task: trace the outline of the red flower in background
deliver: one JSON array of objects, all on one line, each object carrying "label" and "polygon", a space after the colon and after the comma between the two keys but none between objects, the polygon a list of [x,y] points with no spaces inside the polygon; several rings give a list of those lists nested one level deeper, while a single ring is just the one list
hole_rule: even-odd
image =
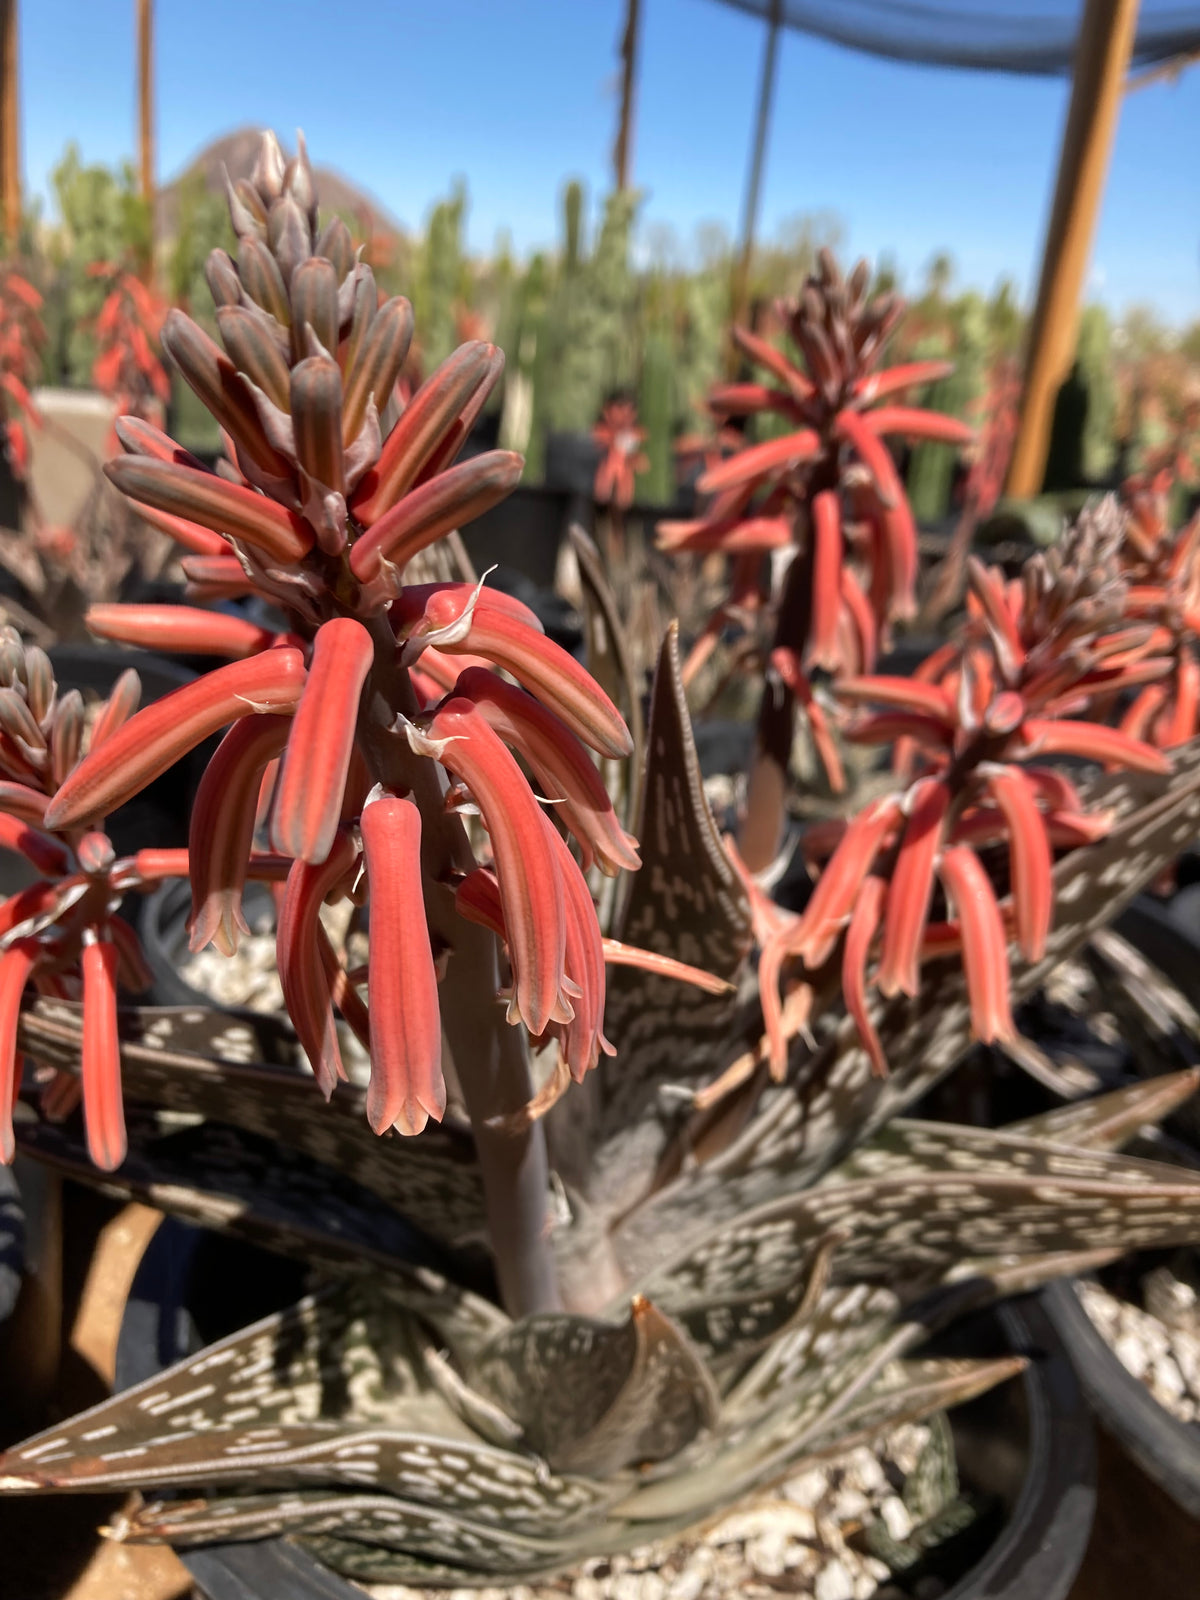
[{"label": "red flower in background", "polygon": [[603,447],[604,453],[596,472],[593,494],[598,504],[613,505],[623,511],[633,504],[636,476],[647,469],[649,462],[642,448],[647,435],[645,430],[638,425],[636,406],[629,400],[612,400],[605,404],[600,421],[592,429],[593,438]]},{"label": "red flower in background", "polygon": [[166,303],[133,273],[109,263],[93,263],[88,274],[107,280],[107,295],[92,327],[97,344],[97,355],[93,367],[93,381],[101,392],[113,399],[119,413],[155,421],[170,398],[170,382],[157,350],[167,309]]},{"label": "red flower in background", "polygon": [[4,393],[8,416],[4,425],[9,458],[15,477],[24,478],[29,466],[28,428],[40,426],[41,420],[29,392],[41,369],[41,352],[47,338],[40,314],[43,303],[41,295],[23,275],[11,267],[0,268],[0,389]]}]

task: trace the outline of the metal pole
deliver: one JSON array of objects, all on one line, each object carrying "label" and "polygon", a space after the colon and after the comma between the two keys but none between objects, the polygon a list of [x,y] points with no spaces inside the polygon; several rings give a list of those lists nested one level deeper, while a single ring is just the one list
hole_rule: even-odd
[{"label": "metal pole", "polygon": [[734,322],[741,321],[745,314],[766,146],[775,81],[778,44],[782,21],[782,0],[772,0],[768,32],[762,65],[755,136],[743,207],[740,256],[735,275],[732,310]]},{"label": "metal pole", "polygon": [[618,136],[614,154],[616,182],[618,190],[623,192],[628,188],[631,150],[631,131],[640,12],[640,0],[627,0],[626,23],[622,38],[621,51],[623,64],[621,109]]},{"label": "metal pole", "polygon": [[1138,0],[1087,0],[1080,28],[1071,95],[1029,341],[1020,419],[1008,480],[1008,494],[1021,497],[1038,493],[1043,479],[1056,396],[1074,358],[1081,292],[1113,143],[1123,89],[1136,31]]},{"label": "metal pole", "polygon": [[4,229],[8,251],[13,254],[18,250],[21,216],[20,157],[19,142],[19,93],[17,0],[0,0],[0,192],[2,196]]}]

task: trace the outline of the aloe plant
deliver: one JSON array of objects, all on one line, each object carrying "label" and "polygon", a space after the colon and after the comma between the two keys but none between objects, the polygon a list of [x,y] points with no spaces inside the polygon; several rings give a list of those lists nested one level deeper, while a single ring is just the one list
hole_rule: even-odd
[{"label": "aloe plant", "polygon": [[[111,478],[183,544],[194,595],[265,593],[287,618],[280,632],[189,606],[98,608],[91,621],[102,636],[209,652],[227,664],[141,712],[127,683],[88,733],[35,654],[7,638],[0,649],[0,842],[32,860],[40,880],[0,908],[0,1107],[10,1107],[19,1051],[42,1065],[0,1147],[311,1262],[319,1278],[311,1297],[0,1456],[0,1489],[15,1493],[139,1486],[150,1498],[115,1527],[117,1537],[187,1544],[288,1534],[350,1577],[434,1584],[511,1583],[681,1530],[797,1463],[975,1394],[1015,1371],[1012,1360],[932,1361],[919,1353],[928,1334],[965,1308],[1137,1247],[1195,1237],[1200,1187],[1189,1173],[1114,1153],[1129,1135],[1195,1090],[1187,1071],[998,1131],[907,1121],[903,1113],[954,1066],[980,1031],[981,994],[1022,998],[1159,870],[1200,826],[1200,750],[1150,751],[1096,725],[1088,750],[1122,769],[1071,788],[1075,836],[1054,841],[1059,858],[1012,895],[1016,947],[986,943],[960,900],[956,936],[915,950],[921,981],[843,1009],[825,962],[815,1003],[768,1076],[771,987],[747,961],[781,917],[720,837],[703,796],[673,625],[663,642],[645,730],[504,596],[422,571],[439,537],[501,496],[520,469],[507,451],[453,464],[501,363],[490,346],[467,344],[435,371],[385,434],[382,421],[412,329],[406,302],[383,303],[338,222],[316,235],[311,172],[270,140],[230,200],[240,256],[209,261],[223,351],[177,314],[163,330],[172,357],[226,428],[232,458],[213,474],[143,421],[125,420]],[[279,884],[278,958],[289,1019],[119,1008],[120,966],[136,981],[139,951],[116,909],[121,892],[174,872],[192,877],[192,943],[237,947],[247,877]],[[102,818],[181,754],[226,727],[197,798],[188,850],[114,859]],[[994,650],[1025,695],[1059,591],[1033,577],[1028,611],[977,579],[982,618],[967,641],[961,675]],[[637,847],[600,783],[586,747],[610,762],[640,749]],[[597,674],[626,698],[628,652],[600,570],[583,561],[608,657]],[[349,897],[369,909],[367,969],[351,967],[319,918],[323,903]],[[917,783],[976,793],[942,749],[962,734],[946,698]],[[338,1014],[371,1055],[366,1084],[344,1082]],[[584,870],[621,877],[617,913],[602,929]],[[859,929],[825,897],[821,939],[848,945]],[[912,873],[896,914],[921,925],[921,884]],[[1008,827],[1027,850],[1047,819],[1023,814]],[[85,1137],[63,1118],[82,1080]]]}]

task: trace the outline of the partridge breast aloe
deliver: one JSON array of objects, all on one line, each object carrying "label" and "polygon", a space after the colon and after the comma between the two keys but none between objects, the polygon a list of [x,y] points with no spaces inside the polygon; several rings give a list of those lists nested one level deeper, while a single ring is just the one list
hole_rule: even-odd
[{"label": "partridge breast aloe", "polygon": [[[893,400],[930,369],[870,370],[895,310],[825,263],[792,319],[809,371],[743,335],[772,382],[725,391],[726,411],[775,408],[793,427],[787,439],[745,451],[704,525],[678,536],[695,548],[790,549],[772,670],[797,699],[836,661],[847,735],[893,749],[891,786],[845,823],[813,827],[804,846],[823,872],[801,918],[775,907],[721,839],[704,797],[673,625],[663,641],[647,719],[638,847],[618,820],[595,765],[630,749],[618,710],[518,601],[427,569],[431,542],[506,492],[520,464],[503,451],[456,462],[501,361],[488,344],[465,344],[395,414],[395,381],[412,328],[406,302],[380,299],[340,222],[318,231],[311,173],[266,138],[253,176],[229,195],[240,250],[209,262],[224,349],[175,315],[163,342],[225,429],[228,460],[213,474],[144,422],[124,422],[112,479],[183,546],[194,605],[96,609],[102,636],[210,653],[224,664],[141,713],[126,679],[86,733],[77,701],[56,695],[45,657],[0,640],[0,844],[25,854],[40,878],[0,908],[0,1107],[10,1105],[19,1047],[84,1092],[88,1146],[106,1187],[305,1260],[322,1275],[314,1296],[4,1454],[0,1490],[193,1489],[194,1497],[144,1501],[110,1530],[119,1538],[188,1544],[288,1535],[349,1576],[425,1585],[510,1584],[682,1530],[799,1461],[966,1398],[1015,1373],[1020,1359],[911,1360],[926,1335],[962,1308],[1141,1247],[1195,1239],[1200,1195],[1193,1173],[1115,1154],[1123,1140],[1194,1092],[1196,1073],[1178,1073],[997,1131],[902,1119],[978,1037],[1006,1035],[1013,1008],[1200,830],[1200,748],[1162,749],[1112,724],[1122,700],[1169,677],[1183,633],[1138,609],[1139,575],[1120,569],[1124,513],[1104,505],[1017,582],[975,565],[966,626],[910,680],[871,675],[875,635],[911,598],[911,528],[882,437],[954,432]],[[137,946],[115,909],[121,893],[171,872],[191,873],[193,947],[238,948],[248,879],[275,883],[279,974],[294,1033],[320,1087],[271,1054],[296,1043],[282,1025],[193,1012],[117,1013],[115,980],[137,978]],[[224,728],[195,803],[188,850],[114,860],[101,820],[189,747]],[[69,1124],[21,1117],[2,1140],[86,1181],[96,1174]],[[348,971],[320,915],[338,897],[368,904],[369,966]],[[247,592],[269,598],[285,618],[279,632],[200,609],[200,601]],[[587,873],[633,870],[613,933],[602,939]],[[343,1083],[337,1012],[370,1051],[369,1083]],[[611,636],[621,623],[597,563],[588,578]],[[446,1272],[412,1262],[414,1224]],[[1117,769],[1098,778],[1062,769],[1063,756]],[[527,1039],[547,1050],[534,1094]]]}]

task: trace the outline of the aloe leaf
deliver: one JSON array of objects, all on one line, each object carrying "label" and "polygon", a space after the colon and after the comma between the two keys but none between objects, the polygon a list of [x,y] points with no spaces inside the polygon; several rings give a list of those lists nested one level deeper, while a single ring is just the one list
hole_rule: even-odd
[{"label": "aloe leaf", "polygon": [[1002,1131],[1007,1134],[1095,1150],[1117,1150],[1147,1124],[1156,1124],[1189,1099],[1200,1085],[1200,1067],[1151,1078],[1084,1101],[1077,1101],[1042,1114],[1009,1124]]},{"label": "aloe leaf", "polygon": [[840,1454],[904,1424],[919,1422],[935,1413],[966,1402],[1020,1373],[1028,1363],[1023,1356],[1010,1356],[987,1359],[933,1359],[898,1361],[885,1371],[858,1401],[841,1414],[827,1435],[814,1434],[807,1440],[803,1460],[815,1460],[831,1454]]},{"label": "aloe leaf", "polygon": [[527,1443],[557,1469],[606,1477],[628,1466],[672,1457],[715,1420],[718,1404],[716,1389],[698,1353],[681,1331],[652,1304],[637,1296],[621,1323],[559,1313],[528,1317],[504,1332],[479,1355],[467,1374],[474,1387],[491,1398],[523,1427]]},{"label": "aloe leaf", "polygon": [[1200,1225],[1200,1182],[1179,1168],[1108,1154],[1074,1150],[1017,1137],[944,1125],[910,1124],[903,1129],[909,1166],[882,1176],[826,1185],[759,1207],[713,1230],[672,1264],[650,1272],[639,1287],[671,1313],[711,1299],[782,1284],[799,1272],[816,1239],[837,1228],[848,1233],[833,1261],[834,1282],[888,1282],[902,1286],[909,1297],[933,1285],[964,1258],[1008,1253],[1023,1256],[1067,1250],[1164,1246],[1191,1241]]},{"label": "aloe leaf", "polygon": [[[635,1280],[658,1258],[662,1237],[694,1235],[762,1201],[813,1182],[845,1153],[931,1088],[970,1047],[969,1008],[961,966],[946,960],[923,968],[920,996],[886,1003],[875,1018],[888,1060],[902,1064],[884,1081],[876,1077],[853,1024],[843,1018],[833,1039],[799,1069],[788,1084],[763,1093],[757,1113],[743,1134],[717,1157],[682,1174],[627,1214],[612,1236],[618,1259]],[[1199,740],[1174,753],[1175,769],[1169,779],[1126,773],[1096,779],[1089,792],[1089,809],[1106,808],[1120,819],[1103,841],[1072,852],[1055,866],[1056,921],[1042,962],[1024,964],[1012,950],[1014,1000],[1038,989],[1050,972],[1107,922],[1200,830],[1200,744]]]},{"label": "aloe leaf", "polygon": [[589,672],[625,714],[633,742],[633,760],[618,776],[626,789],[623,821],[631,827],[637,796],[631,774],[641,773],[645,738],[641,690],[634,671],[631,650],[619,609],[598,546],[579,525],[568,527],[568,538],[577,560],[584,605],[586,657]]},{"label": "aloe leaf", "polygon": [[[740,974],[750,947],[750,918],[744,891],[726,854],[705,799],[679,669],[677,630],[673,624],[664,640],[654,684],[647,738],[647,765],[638,833],[643,866],[631,879],[620,931],[622,941],[688,962],[731,982]],[[714,1042],[730,1037],[737,1009],[734,996],[710,996],[635,967],[610,969],[604,1028],[618,1051],[613,1063],[600,1073],[586,1111],[588,1165],[580,1172],[559,1166],[599,1211],[623,1210],[639,1197],[670,1131],[661,1106],[664,1091],[686,1094],[712,1072]]]},{"label": "aloe leaf", "polygon": [[[325,1490],[291,1491],[286,1493],[243,1496],[202,1501],[154,1503],[118,1523],[118,1536],[131,1542],[166,1541],[182,1546],[205,1544],[224,1538],[243,1540],[300,1534],[328,1534],[435,1560],[458,1561],[487,1573],[512,1574],[572,1559],[574,1546],[530,1539],[505,1526],[476,1521],[462,1514],[449,1515],[446,1508],[385,1494],[355,1494]],[[428,1453],[413,1470],[438,1475],[441,1465],[435,1452]]]},{"label": "aloe leaf", "polygon": [[[194,1113],[279,1142],[347,1175],[434,1239],[452,1246],[484,1235],[483,1202],[473,1143],[467,1133],[452,1126],[432,1126],[404,1143],[402,1159],[395,1138],[375,1136],[365,1120],[365,1091],[345,1083],[327,1105],[308,1070],[298,1070],[298,1048],[293,1031],[283,1019],[250,1013],[231,1014],[194,1008],[131,1008],[120,1011],[122,1079],[127,1100],[148,1102],[175,1112]],[[79,1072],[82,1012],[74,1002],[39,999],[21,1017],[20,1046],[41,1062]]]}]

